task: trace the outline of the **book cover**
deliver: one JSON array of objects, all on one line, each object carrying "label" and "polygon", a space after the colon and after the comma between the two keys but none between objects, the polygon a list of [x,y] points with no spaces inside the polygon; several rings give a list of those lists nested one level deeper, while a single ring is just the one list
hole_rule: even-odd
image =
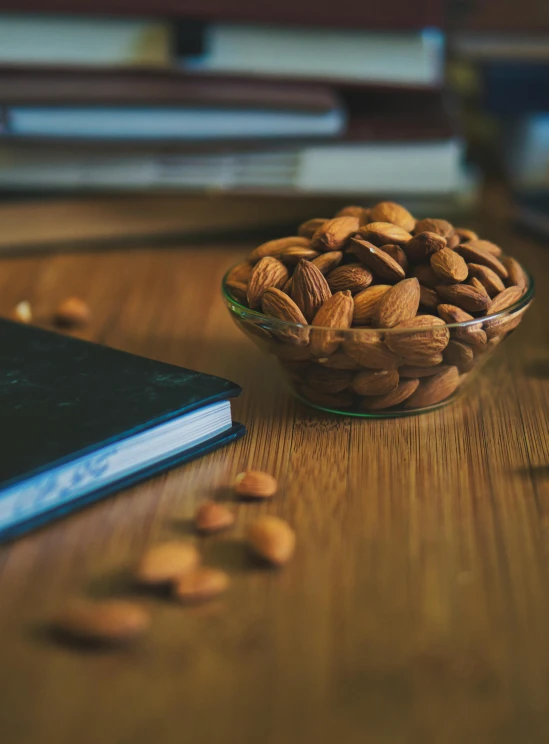
[{"label": "book cover", "polygon": [[[10,435],[3,440],[3,455],[0,461],[0,538],[58,516],[162,470],[202,454],[243,434],[243,427],[232,423],[225,406],[221,425],[215,421],[211,428],[202,428],[199,413],[192,419],[197,430],[184,448],[170,429],[189,415],[212,406],[213,415],[220,414],[215,404],[240,394],[240,388],[227,380],[148,359],[40,329],[0,320],[0,341],[3,351],[3,362],[0,374],[0,404],[4,429]],[[139,444],[137,461],[118,469],[111,467],[110,458],[121,453],[133,440]],[[169,445],[156,436],[161,431],[172,435]]]}]

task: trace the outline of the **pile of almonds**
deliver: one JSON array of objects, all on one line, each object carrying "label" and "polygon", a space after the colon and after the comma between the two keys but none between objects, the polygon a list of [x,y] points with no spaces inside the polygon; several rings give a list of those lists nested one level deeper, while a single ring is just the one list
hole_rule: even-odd
[{"label": "pile of almonds", "polygon": [[[371,208],[347,206],[330,219],[313,218],[302,224],[295,235],[270,241],[255,248],[246,260],[233,267],[226,277],[226,286],[235,301],[263,315],[237,313],[234,318],[247,334],[278,357],[298,394],[317,406],[361,412],[418,411],[451,397],[480,358],[520,322],[525,307],[495,319],[482,319],[513,307],[527,290],[528,277],[516,259],[505,256],[499,247],[466,228],[459,228],[442,219],[416,219],[402,205],[384,201]],[[454,329],[446,325],[469,323]]]},{"label": "pile of almonds", "polygon": [[[133,578],[140,586],[167,590],[175,601],[185,604],[197,604],[216,598],[228,590],[230,583],[229,576],[223,570],[202,565],[200,552],[194,543],[182,539],[157,544],[148,549],[133,569]],[[77,598],[69,601],[53,620],[52,628],[57,635],[74,641],[115,646],[135,641],[150,628],[150,615],[141,605],[130,601],[115,599],[97,601],[84,598]],[[289,561],[294,553],[296,540],[294,531],[284,520],[273,516],[262,516],[252,521],[247,530],[247,542],[251,551],[257,558],[274,567],[281,567]],[[262,471],[248,470],[237,476],[234,486],[235,496],[249,500],[262,500],[270,498],[276,493],[278,484],[274,477]],[[224,505],[213,501],[205,501],[195,513],[195,528],[203,536],[231,528],[235,522],[235,514]]]}]

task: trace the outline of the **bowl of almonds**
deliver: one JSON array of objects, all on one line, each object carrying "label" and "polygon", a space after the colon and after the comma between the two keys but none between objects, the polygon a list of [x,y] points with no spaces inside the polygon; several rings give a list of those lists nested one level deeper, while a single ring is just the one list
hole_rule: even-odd
[{"label": "bowl of almonds", "polygon": [[473,377],[497,346],[518,326],[534,295],[533,280],[516,259],[504,254],[500,247],[466,228],[459,228],[442,219],[416,219],[402,205],[383,201],[370,208],[346,206],[332,218],[314,218],[300,225],[296,235],[268,241],[256,247],[246,259],[230,269],[222,281],[222,295],[234,321],[255,344],[276,358],[295,396],[310,406],[334,413],[368,417],[404,416],[429,411],[449,403]]}]

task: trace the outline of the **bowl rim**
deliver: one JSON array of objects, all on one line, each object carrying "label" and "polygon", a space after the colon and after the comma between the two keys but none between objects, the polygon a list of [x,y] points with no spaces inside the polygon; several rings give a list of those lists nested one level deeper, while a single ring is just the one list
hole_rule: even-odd
[{"label": "bowl rim", "polygon": [[[231,295],[227,283],[227,278],[230,272],[246,259],[242,259],[228,268],[222,279],[221,290],[223,298],[230,310],[237,311],[239,315],[245,314],[246,319],[257,318],[258,321],[267,322],[273,327],[291,329],[311,329],[343,333],[373,333],[377,334],[398,333],[397,334],[427,332],[430,327],[408,328],[404,329],[396,327],[388,328],[377,328],[368,326],[358,327],[337,327],[308,325],[277,319],[252,309],[242,304]],[[496,313],[456,323],[441,323],[432,327],[440,329],[444,327],[449,329],[464,328],[481,324],[487,321],[499,320],[515,313],[528,306],[535,296],[535,284],[533,276],[519,263],[528,280],[526,289],[521,297],[512,305]]]}]

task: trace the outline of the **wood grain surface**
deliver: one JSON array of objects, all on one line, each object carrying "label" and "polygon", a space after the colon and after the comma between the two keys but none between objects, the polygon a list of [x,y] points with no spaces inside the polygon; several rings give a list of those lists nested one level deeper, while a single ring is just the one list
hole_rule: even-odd
[{"label": "wood grain surface", "polygon": [[[78,335],[122,349],[232,378],[245,389],[233,412],[250,430],[241,442],[129,490],[0,549],[0,739],[7,744],[211,744],[321,744],[325,742],[531,744],[549,740],[549,364],[549,255],[545,246],[510,231],[503,204],[487,205],[480,230],[519,257],[536,276],[539,296],[520,328],[496,353],[467,397],[438,412],[408,419],[352,420],[319,414],[295,402],[285,390],[276,368],[234,327],[219,297],[222,272],[251,246],[221,246],[126,250],[0,260],[0,310],[6,313],[17,300],[30,299],[40,322],[46,322],[56,302],[71,293],[87,299],[94,311],[93,323]],[[152,631],[144,642],[124,651],[87,653],[53,643],[45,631],[48,619],[69,596],[135,597],[127,571],[148,544],[180,535],[198,540],[206,562],[229,570],[233,587],[224,599],[195,608],[182,608],[165,599],[136,595],[152,612]],[[237,528],[225,536],[195,538],[189,520],[205,498],[231,499],[228,484],[246,466],[267,469],[280,479],[280,492],[270,504],[235,504]],[[281,571],[263,570],[251,561],[242,539],[248,521],[262,513],[280,514],[296,528],[299,543],[294,561]]]}]

